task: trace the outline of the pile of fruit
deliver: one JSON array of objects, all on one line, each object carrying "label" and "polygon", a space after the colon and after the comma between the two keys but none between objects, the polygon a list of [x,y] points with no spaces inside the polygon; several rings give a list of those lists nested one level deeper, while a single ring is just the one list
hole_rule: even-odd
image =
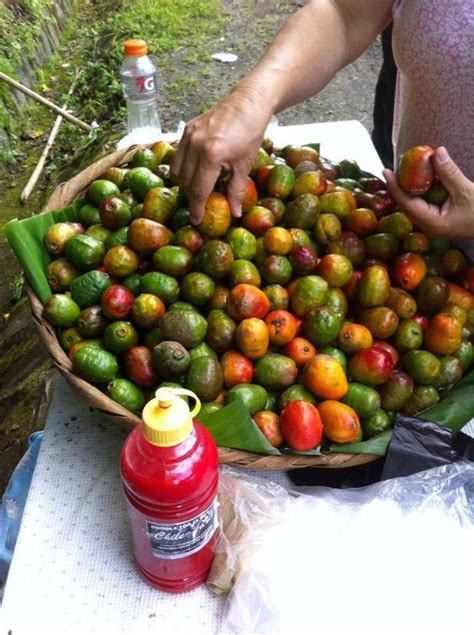
[{"label": "pile of fruit", "polygon": [[[474,325],[474,268],[467,263],[463,253],[442,239],[427,239],[396,205],[382,180],[363,173],[352,160],[333,164],[321,158],[315,146],[288,146],[278,151],[265,139],[248,178],[241,219],[233,219],[225,194],[228,175],[223,174],[208,200],[203,221],[197,226],[191,225],[185,198],[168,167],[174,148],[163,141],[136,153],[130,166],[111,168],[88,188],[76,222],[54,223],[43,238],[52,259],[46,271],[53,294],[44,305],[44,317],[58,328],[58,338],[78,375],[101,388],[114,400],[138,415],[157,387],[182,385],[198,394],[205,413],[214,412],[233,400],[241,400],[270,444],[306,452],[328,442],[345,443],[373,437],[391,427],[397,410],[413,415],[435,404],[471,368]],[[399,183],[408,191],[440,205],[447,194],[432,172],[430,148],[420,147],[408,151],[400,164]]]}]

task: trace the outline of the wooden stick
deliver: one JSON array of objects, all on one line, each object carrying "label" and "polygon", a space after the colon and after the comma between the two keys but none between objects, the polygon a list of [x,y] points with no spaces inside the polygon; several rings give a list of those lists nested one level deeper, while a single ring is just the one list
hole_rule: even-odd
[{"label": "wooden stick", "polygon": [[[51,130],[45,147],[36,166],[20,196],[20,200],[22,204],[25,204],[32,192],[43,170],[48,154],[54,143],[63,119],[63,115],[58,115]],[[77,73],[75,78],[68,92],[69,97],[73,91],[80,73]],[[64,103],[63,109],[67,108],[67,103]]]},{"label": "wooden stick", "polygon": [[57,113],[69,121],[87,132],[91,131],[93,127],[77,118],[68,112],[63,108],[61,108],[52,102],[18,82],[4,73],[0,71],[0,80],[3,80],[21,92]]}]

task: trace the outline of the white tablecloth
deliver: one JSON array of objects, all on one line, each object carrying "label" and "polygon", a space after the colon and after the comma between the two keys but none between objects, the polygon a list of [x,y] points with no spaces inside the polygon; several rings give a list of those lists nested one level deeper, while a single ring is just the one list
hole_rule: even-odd
[{"label": "white tablecloth", "polygon": [[[23,635],[120,634],[134,635],[145,633],[196,635],[219,633],[225,603],[203,587],[186,594],[171,595],[151,589],[138,575],[133,564],[128,523],[118,468],[118,456],[126,435],[104,416],[86,407],[61,379],[56,390],[29,495],[7,584],[1,614],[2,634]],[[321,142],[322,155],[334,160],[355,159],[364,170],[380,175],[382,165],[365,129],[358,121],[271,128],[268,132],[277,144]],[[284,483],[288,477],[272,473],[265,475]]]}]

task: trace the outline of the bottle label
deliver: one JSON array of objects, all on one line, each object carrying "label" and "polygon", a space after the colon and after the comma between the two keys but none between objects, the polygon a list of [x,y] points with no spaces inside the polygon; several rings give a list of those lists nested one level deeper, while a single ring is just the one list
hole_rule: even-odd
[{"label": "bottle label", "polygon": [[209,507],[199,515],[179,523],[162,523],[146,520],[147,533],[152,549],[153,557],[165,559],[176,559],[189,556],[198,551],[210,541],[218,527],[217,502],[216,497]]},{"label": "bottle label", "polygon": [[123,79],[123,87],[126,98],[138,98],[136,97],[150,98],[156,96],[156,73],[151,73],[147,75],[129,76]]}]

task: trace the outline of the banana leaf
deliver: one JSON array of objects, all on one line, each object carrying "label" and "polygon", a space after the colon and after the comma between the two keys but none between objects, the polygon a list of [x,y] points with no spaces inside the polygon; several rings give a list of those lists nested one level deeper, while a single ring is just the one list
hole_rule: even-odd
[{"label": "banana leaf", "polygon": [[217,445],[264,454],[280,455],[282,453],[270,444],[251,418],[243,403],[237,399],[220,410],[201,417],[199,417],[199,421],[210,431]]},{"label": "banana leaf", "polygon": [[52,293],[49,287],[45,272],[45,268],[51,259],[43,244],[43,237],[49,227],[57,222],[72,221],[76,220],[79,209],[83,204],[83,200],[79,199],[71,205],[61,210],[46,212],[21,220],[13,219],[6,224],[4,229],[6,237],[22,268],[28,282],[43,304]]}]

